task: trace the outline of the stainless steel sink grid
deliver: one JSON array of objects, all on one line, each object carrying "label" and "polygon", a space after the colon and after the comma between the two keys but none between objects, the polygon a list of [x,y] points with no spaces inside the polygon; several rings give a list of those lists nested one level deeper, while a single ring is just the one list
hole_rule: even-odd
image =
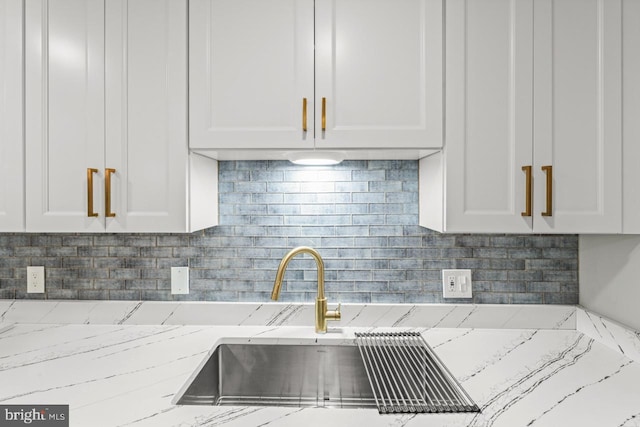
[{"label": "stainless steel sink grid", "polygon": [[437,356],[424,340],[420,334],[412,332],[400,333],[356,333],[356,341],[361,352],[377,406],[380,413],[467,412],[479,412],[479,408],[462,388]]},{"label": "stainless steel sink grid", "polygon": [[[439,360],[430,359],[423,347],[416,345],[417,336],[410,334],[410,343],[405,345],[411,352],[403,357],[398,344],[393,344],[387,337],[381,343],[375,334],[357,334],[356,341],[349,344],[334,345],[312,344],[261,344],[257,343],[221,344],[216,348],[176,403],[186,405],[278,406],[345,408],[377,408],[380,413],[417,412],[466,412],[478,409],[462,390],[451,396],[451,381],[456,385],[446,368],[444,374],[438,372]],[[442,378],[450,378],[449,383]]]}]

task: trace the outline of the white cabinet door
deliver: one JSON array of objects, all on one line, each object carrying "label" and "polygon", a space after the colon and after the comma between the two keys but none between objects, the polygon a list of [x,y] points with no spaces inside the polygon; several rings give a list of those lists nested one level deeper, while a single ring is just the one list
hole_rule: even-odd
[{"label": "white cabinet door", "polygon": [[187,124],[187,0],[108,0],[106,6],[106,168],[115,169],[111,177],[111,211],[115,216],[106,218],[106,228],[108,232],[183,231],[187,229],[188,155]]},{"label": "white cabinet door", "polygon": [[[28,231],[104,231],[103,177],[104,153],[104,0],[27,0],[25,11],[25,81],[26,125],[25,129],[26,149],[26,226]],[[93,189],[93,208],[98,217],[88,216],[90,202],[88,192]],[[96,169],[92,189],[88,185],[88,168]]]},{"label": "white cabinet door", "polygon": [[364,149],[370,148],[437,148],[442,146],[442,113],[443,0],[316,0],[296,0],[192,0],[190,4],[190,148],[201,150],[230,149],[297,149],[320,148]]},{"label": "white cabinet door", "polygon": [[439,210],[444,210],[440,214],[423,219],[422,223],[433,229],[451,232],[528,232],[531,228],[531,218],[522,216],[521,212],[525,210],[525,176],[521,166],[531,165],[532,152],[531,147],[532,139],[531,118],[533,101],[532,82],[533,1],[496,0],[492,1],[462,0],[448,0],[447,5],[446,33],[447,47],[447,73],[446,132],[447,138],[444,154],[437,154],[423,161],[422,166],[443,176],[438,185],[444,185],[444,194],[440,195],[430,182],[421,182],[421,192],[432,190],[420,196],[434,215]]},{"label": "white cabinet door", "polygon": [[[437,0],[316,0],[316,97],[315,102],[316,148],[426,148],[442,146],[442,55],[443,1]],[[326,130],[321,129],[324,121]]]},{"label": "white cabinet door", "polygon": [[623,233],[631,233],[640,234],[640,24],[640,0],[623,0],[623,59],[623,186]]},{"label": "white cabinet door", "polygon": [[187,105],[187,0],[37,0],[26,0],[26,55],[27,231],[66,232],[184,232],[217,224],[217,163],[210,159],[191,159],[188,152]]},{"label": "white cabinet door", "polygon": [[[313,147],[314,128],[313,113],[314,82],[314,63],[313,0],[192,0],[189,4],[189,91],[190,148],[195,149],[226,149],[265,148],[300,149]],[[303,99],[307,99],[307,131],[303,131]]]},{"label": "white cabinet door", "polygon": [[[621,10],[620,0],[491,0],[449,0],[447,4],[446,33],[447,47],[446,144],[443,152],[421,160],[421,224],[439,231],[460,232],[616,233],[621,231]],[[552,173],[547,186],[547,170]],[[531,181],[526,182],[530,167]]]},{"label": "white cabinet door", "polygon": [[5,0],[0,2],[0,232],[24,231],[24,148],[23,125],[23,96],[22,91],[23,83],[23,59],[22,26],[23,4],[22,0]]},{"label": "white cabinet door", "polygon": [[[621,98],[621,0],[535,0],[534,76],[535,98],[534,123],[534,231],[542,233],[556,232],[569,233],[617,233],[621,231]],[[547,206],[547,185],[542,166],[552,166],[553,181],[550,187],[552,207]],[[552,216],[542,216],[542,212],[549,210]]]}]

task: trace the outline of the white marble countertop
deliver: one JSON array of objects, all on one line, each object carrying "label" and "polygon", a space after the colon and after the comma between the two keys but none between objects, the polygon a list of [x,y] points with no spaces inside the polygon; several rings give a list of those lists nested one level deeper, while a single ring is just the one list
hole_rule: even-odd
[{"label": "white marble countertop", "polygon": [[[0,323],[87,324],[158,325],[302,326],[314,325],[314,303],[295,304],[271,302],[265,303],[189,302],[85,301],[15,300],[0,300]],[[563,305],[425,304],[343,304],[340,326],[357,327],[412,327],[530,329],[576,329],[576,307]]]},{"label": "white marble countertop", "polygon": [[[255,325],[245,319],[258,317],[254,307],[207,305],[211,309],[235,311],[241,324],[191,324],[166,321],[176,316],[176,307],[145,303],[126,310],[119,304],[96,303],[90,306],[72,303],[28,303],[0,300],[0,404],[70,404],[70,426],[283,426],[320,425],[351,426],[362,424],[372,426],[640,426],[640,363],[575,329],[576,307],[529,309],[526,316],[530,324],[536,318],[550,327],[508,328],[519,321],[517,307],[511,306],[509,314],[481,315],[477,321],[483,325],[504,324],[505,328],[468,324],[475,314],[489,309],[466,306],[466,317],[457,315],[455,306],[442,311],[440,306],[396,306],[392,317],[389,307],[373,307],[371,312],[386,313],[371,325],[353,324],[369,311],[362,307],[353,307],[344,323],[332,323],[329,333],[320,337],[313,332],[313,314],[307,319],[307,307],[282,305]],[[185,406],[172,404],[173,399],[221,339],[304,340],[351,340],[355,331],[390,328],[419,331],[482,410],[480,414],[379,415],[376,409],[351,409]],[[145,321],[135,322],[131,320],[143,313],[147,304],[148,314]],[[298,321],[295,313],[304,313],[305,325],[289,325]],[[165,322],[151,324],[160,311]],[[195,314],[201,305],[187,306]],[[454,317],[456,325],[449,325],[447,319]],[[429,316],[422,311],[440,313]]]}]

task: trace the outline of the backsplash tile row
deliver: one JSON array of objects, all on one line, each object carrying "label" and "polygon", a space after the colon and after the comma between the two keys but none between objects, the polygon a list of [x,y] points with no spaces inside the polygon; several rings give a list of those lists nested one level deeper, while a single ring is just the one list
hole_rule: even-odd
[{"label": "backsplash tile row", "polygon": [[[279,260],[288,250],[299,245],[311,246],[319,250],[325,261],[326,290],[329,301],[387,303],[444,302],[441,297],[441,268],[471,268],[475,303],[519,303],[574,304],[578,302],[578,237],[573,235],[443,235],[418,226],[418,161],[347,161],[337,166],[317,168],[301,167],[282,161],[226,161],[219,164],[220,226],[192,234],[0,234],[0,298],[255,301],[268,301]],[[281,295],[281,301],[313,301],[316,291],[316,264],[306,256],[294,259],[289,265]],[[27,265],[44,265],[46,269],[46,295],[26,294],[26,269]],[[171,296],[170,291],[170,270],[172,266],[190,266],[190,294]]]}]

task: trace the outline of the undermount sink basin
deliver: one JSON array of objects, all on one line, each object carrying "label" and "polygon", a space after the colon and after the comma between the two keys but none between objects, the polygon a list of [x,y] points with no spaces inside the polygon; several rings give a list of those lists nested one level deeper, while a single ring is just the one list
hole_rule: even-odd
[{"label": "undermount sink basin", "polygon": [[247,341],[241,342],[228,341],[217,346],[193,378],[176,397],[176,404],[191,405],[277,406],[346,408],[377,408],[380,414],[402,413],[478,412],[479,408],[462,388],[419,333],[412,331],[356,332],[354,341],[335,340],[280,343]]},{"label": "undermount sink basin", "polygon": [[285,406],[306,407],[355,408],[376,408],[376,403],[358,347],[354,345],[303,345],[269,344],[221,344],[216,349],[176,403],[187,405]]}]

